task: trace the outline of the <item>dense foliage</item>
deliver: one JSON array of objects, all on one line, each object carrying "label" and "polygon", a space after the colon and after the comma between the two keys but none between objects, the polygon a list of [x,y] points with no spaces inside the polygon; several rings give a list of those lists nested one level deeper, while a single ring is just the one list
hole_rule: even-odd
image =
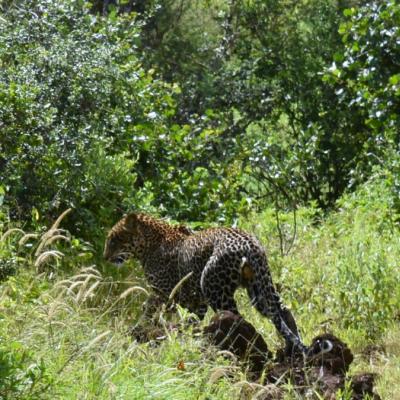
[{"label": "dense foliage", "polygon": [[355,181],[365,178],[371,171],[371,165],[383,165],[389,168],[396,168],[400,139],[399,133],[400,87],[400,78],[399,74],[400,62],[400,6],[397,1],[385,1],[381,2],[371,2],[360,8],[345,9],[346,20],[340,24],[339,30],[345,47],[334,55],[334,60],[325,79],[332,83],[340,103],[346,107],[348,116],[360,121],[361,125],[358,130],[348,132],[355,136],[363,135],[363,139],[359,146],[362,150],[362,157],[352,177]]},{"label": "dense foliage", "polygon": [[2,125],[1,156],[0,162],[5,178],[3,182],[7,202],[13,215],[29,219],[32,211],[37,219],[43,212],[47,218],[70,206],[78,209],[75,231],[85,236],[95,227],[114,219],[118,213],[131,208],[156,208],[181,217],[198,219],[224,217],[224,208],[232,217],[237,183],[231,182],[230,177],[236,173],[234,164],[217,162],[224,150],[216,155],[212,153],[223,145],[219,130],[208,126],[206,118],[196,127],[187,124],[179,125],[174,120],[176,108],[174,97],[180,91],[178,85],[165,83],[154,75],[152,70],[145,71],[141,65],[138,48],[140,24],[133,15],[103,17],[92,15],[90,7],[81,1],[30,1],[12,5],[6,9],[0,31],[1,43],[0,54],[2,69],[0,81],[0,109]]},{"label": "dense foliage", "polygon": [[97,1],[92,4],[81,0],[31,0],[22,2],[5,2],[2,6],[0,33],[0,99],[2,192],[12,217],[48,220],[70,205],[78,210],[69,228],[86,237],[128,209],[147,209],[182,220],[209,221],[229,221],[251,209],[261,209],[272,202],[280,207],[293,208],[314,201],[323,209],[333,206],[342,193],[368,178],[373,168],[384,157],[397,160],[399,78],[398,30],[399,6],[393,1],[376,2],[320,0],[305,1],[193,2],[167,0],[138,2]]},{"label": "dense foliage", "polygon": [[[249,384],[233,359],[221,357],[190,328],[170,332],[164,324],[165,340],[158,346],[140,345],[125,334],[142,313],[141,305],[150,290],[135,262],[117,270],[100,259],[105,232],[125,211],[140,210],[171,218],[196,228],[209,224],[237,224],[256,234],[267,247],[274,282],[297,319],[307,344],[317,332],[334,331],[356,352],[356,367],[382,373],[376,385],[383,399],[396,398],[400,390],[399,272],[400,172],[400,3],[396,0],[42,0],[0,1],[0,399],[121,399],[256,398],[261,386]],[[279,345],[272,326],[244,301],[239,290],[237,297],[241,309],[275,350]],[[181,323],[190,315],[180,308],[174,322]],[[288,384],[286,398],[300,398]],[[163,324],[170,317],[161,311],[158,323]]]},{"label": "dense foliage", "polygon": [[[116,208],[116,203],[121,201],[120,190],[129,188],[135,181],[134,160],[126,159],[131,133],[130,121],[151,122],[148,114],[168,107],[168,99],[162,83],[155,81],[141,67],[135,51],[138,32],[134,23],[128,18],[99,21],[89,13],[84,3],[79,1],[63,2],[31,1],[23,7],[15,5],[8,9],[0,29],[2,70],[1,77],[0,107],[2,126],[1,161],[5,174],[6,195],[13,212],[26,219],[34,206],[41,212],[56,212],[67,205],[83,209],[101,210],[105,207]],[[124,193],[125,198],[131,194]]]},{"label": "dense foliage", "polygon": [[343,86],[343,90],[339,90],[340,100],[346,102],[351,106],[356,105],[363,113],[366,125],[375,131],[376,135],[383,136],[383,132],[387,133],[391,132],[394,140],[399,144],[399,129],[400,125],[399,116],[400,77],[399,73],[400,63],[400,7],[396,1],[372,2],[359,9],[352,8],[344,11],[348,19],[340,25],[339,31],[343,37],[344,49],[341,53],[335,55],[336,62],[331,68],[331,72],[337,83]]},{"label": "dense foliage", "polygon": [[[30,400],[90,398],[103,399],[193,399],[206,398],[251,400],[262,388],[261,384],[251,385],[235,360],[230,357],[223,357],[197,333],[198,326],[169,331],[168,322],[179,323],[189,317],[187,310],[181,309],[174,316],[161,312],[158,319],[165,328],[162,341],[139,344],[126,334],[130,326],[138,321],[149,289],[135,264],[131,263],[121,268],[114,268],[96,260],[94,250],[83,242],[68,235],[64,228],[73,211],[44,232],[38,229],[33,233],[0,227],[0,260],[17,260],[18,273],[0,283],[0,398],[7,400],[19,399]],[[317,210],[310,208],[299,209],[296,224],[291,214],[281,213],[279,225],[272,208],[241,221],[240,226],[255,233],[268,248],[272,274],[285,302],[294,312],[306,344],[319,332],[332,331],[346,342],[357,356],[354,364],[357,371],[366,370],[378,373],[377,386],[382,399],[396,399],[399,390],[400,374],[399,318],[400,294],[398,260],[400,256],[400,240],[392,207],[391,176],[377,173],[369,182],[340,200],[340,211],[334,212],[319,225],[315,224]],[[238,292],[237,297],[240,310],[264,337],[272,351],[281,345],[274,327],[267,318],[260,317],[244,292]],[[282,255],[279,231],[283,234],[285,247],[291,240],[291,234],[297,225],[298,234],[289,254]],[[299,399],[292,385],[288,385],[286,399]],[[344,393],[339,399],[351,399]],[[247,395],[243,388],[253,388]],[[213,315],[210,311],[204,323]]]}]

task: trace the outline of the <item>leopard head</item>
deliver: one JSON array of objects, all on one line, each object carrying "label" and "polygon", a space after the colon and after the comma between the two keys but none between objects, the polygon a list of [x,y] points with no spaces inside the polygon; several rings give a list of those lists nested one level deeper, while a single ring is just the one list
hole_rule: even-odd
[{"label": "leopard head", "polygon": [[118,222],[113,227],[108,234],[105,242],[104,253],[104,258],[109,261],[117,265],[121,265],[130,258],[139,258],[143,251],[145,244],[140,231],[140,222],[137,214],[129,214],[124,217]]}]

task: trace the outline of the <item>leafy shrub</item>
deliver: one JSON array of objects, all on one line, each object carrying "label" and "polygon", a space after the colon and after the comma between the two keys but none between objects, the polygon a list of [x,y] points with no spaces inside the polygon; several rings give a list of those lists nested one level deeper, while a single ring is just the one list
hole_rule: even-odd
[{"label": "leafy shrub", "polygon": [[357,332],[358,338],[377,339],[398,317],[398,310],[400,306],[400,288],[398,284],[400,277],[398,262],[400,255],[398,215],[393,207],[393,198],[392,175],[383,170],[375,171],[375,176],[352,193],[344,195],[337,203],[338,210],[321,220],[320,210],[310,208],[298,210],[295,221],[293,215],[280,213],[278,226],[275,212],[267,210],[246,222],[245,226],[265,241],[268,251],[274,279],[285,300],[294,310],[295,315],[299,315],[300,324],[307,333],[307,327],[314,331],[319,324],[327,326],[331,329],[341,329]]},{"label": "leafy shrub", "polygon": [[400,78],[399,72],[400,62],[400,55],[398,39],[400,35],[400,6],[397,1],[389,0],[373,1],[362,7],[345,10],[346,21],[341,24],[339,31],[345,46],[343,52],[335,55],[335,63],[331,69],[332,76],[341,87],[337,92],[342,102],[346,102],[350,107],[356,106],[363,111],[366,125],[377,131],[384,129],[394,131],[398,130],[400,122],[399,114]]},{"label": "leafy shrub", "polygon": [[60,0],[53,2],[41,0],[10,4],[3,14],[4,23],[0,26],[0,62],[2,66],[0,77],[0,119],[2,124],[0,162],[4,171],[5,200],[13,215],[29,220],[33,209],[39,210],[35,215],[47,221],[54,219],[61,211],[69,207],[77,208],[77,212],[70,216],[68,228],[81,236],[90,237],[102,226],[109,226],[125,211],[131,209],[156,210],[181,219],[229,219],[245,206],[237,190],[240,166],[223,156],[226,139],[208,117],[197,128],[173,123],[177,103],[173,97],[181,92],[177,85],[165,83],[155,76],[154,70],[145,71],[142,67],[138,48],[140,24],[132,13],[117,17],[113,12],[106,18],[91,14],[87,4],[79,0]]},{"label": "leafy shrub", "polygon": [[46,367],[42,359],[38,362],[34,360],[32,351],[27,350],[19,341],[14,341],[6,343],[0,337],[0,398],[5,400],[18,398],[23,399],[23,398],[35,400],[43,399],[42,389],[50,382]]},{"label": "leafy shrub", "polygon": [[363,137],[363,142],[359,145],[363,150],[358,162],[352,172],[352,181],[357,182],[369,176],[375,165],[385,165],[389,168],[393,167],[392,162],[397,163],[393,154],[398,152],[400,141],[399,131],[400,125],[399,111],[400,107],[400,77],[399,73],[400,63],[399,39],[400,31],[400,6],[397,1],[386,0],[382,1],[372,1],[359,8],[354,7],[344,10],[346,19],[340,26],[339,30],[345,47],[334,54],[334,61],[324,79],[331,83],[341,105],[347,107],[352,118],[360,121],[357,129],[350,129],[347,137]]},{"label": "leafy shrub", "polygon": [[[132,145],[132,126],[139,121],[151,123],[149,112],[162,114],[168,101],[162,83],[155,81],[141,68],[136,52],[138,29],[132,18],[102,20],[89,14],[83,1],[63,1],[51,2],[39,0],[12,6],[8,9],[0,29],[1,44],[0,57],[2,68],[0,79],[0,107],[2,124],[1,163],[4,167],[6,179],[7,200],[26,217],[33,205],[45,212],[57,213],[67,206],[77,206],[93,188],[87,185],[85,174],[92,160],[90,156],[95,148],[107,149],[103,155],[111,151],[115,153]],[[111,200],[114,193],[110,191],[108,195]],[[133,185],[135,179],[131,179],[128,185]],[[126,191],[127,186],[119,188]]]},{"label": "leafy shrub", "polygon": [[3,253],[2,256],[0,260],[0,281],[1,281],[7,278],[7,277],[16,273],[18,263],[17,263],[15,258],[11,258],[5,257]]},{"label": "leafy shrub", "polygon": [[329,287],[333,288],[333,297],[337,303],[330,305],[339,317],[343,327],[364,330],[368,337],[375,337],[380,335],[384,330],[396,317],[397,310],[400,306],[400,295],[398,283],[399,273],[397,265],[399,256],[398,249],[398,231],[391,199],[392,195],[390,181],[382,174],[359,188],[355,194],[345,196],[339,203],[341,210],[339,214],[331,219],[331,224],[329,233],[334,250],[337,255],[333,258],[330,272],[332,281]]},{"label": "leafy shrub", "polygon": [[316,201],[321,208],[331,207],[349,183],[349,173],[355,164],[364,135],[360,135],[349,138],[347,133],[350,126],[356,126],[359,121],[345,117],[347,110],[340,106],[330,86],[322,80],[322,72],[331,62],[333,55],[341,48],[340,37],[337,30],[341,16],[341,2],[313,0],[309,1],[267,1],[261,0],[234,4],[224,13],[226,52],[226,61],[216,75],[215,81],[219,88],[218,103],[226,112],[225,119],[231,134],[237,136],[239,142],[244,142],[244,153],[248,154],[247,162],[250,177],[256,184],[247,188],[265,199],[268,204],[278,196],[283,204],[290,206]]}]

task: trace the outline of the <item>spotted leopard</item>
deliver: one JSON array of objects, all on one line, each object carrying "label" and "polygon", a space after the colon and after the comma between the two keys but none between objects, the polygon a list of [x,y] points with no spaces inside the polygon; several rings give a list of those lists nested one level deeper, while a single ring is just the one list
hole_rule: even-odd
[{"label": "spotted leopard", "polygon": [[143,267],[146,279],[160,300],[165,302],[172,291],[183,278],[191,275],[181,286],[175,297],[176,302],[196,314],[202,319],[206,313],[208,304],[214,311],[227,310],[239,314],[233,294],[239,286],[246,288],[251,302],[261,314],[271,319],[276,328],[285,340],[288,348],[306,351],[301,339],[294,319],[291,313],[281,302],[280,297],[273,284],[269,270],[265,251],[257,239],[253,236],[239,229],[219,227],[195,232],[181,225],[175,226],[142,213],[132,213],[122,218],[110,231],[105,242],[104,257],[115,264],[121,264],[129,258],[136,258]]}]

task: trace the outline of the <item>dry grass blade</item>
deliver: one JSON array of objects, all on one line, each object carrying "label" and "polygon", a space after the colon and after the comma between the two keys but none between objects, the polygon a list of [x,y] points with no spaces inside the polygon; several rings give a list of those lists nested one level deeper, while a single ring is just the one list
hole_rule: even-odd
[{"label": "dry grass blade", "polygon": [[66,312],[71,315],[75,313],[75,310],[74,310],[64,302],[60,301],[54,300],[50,307],[48,311],[48,316],[49,320],[53,319],[59,311],[63,311]]},{"label": "dry grass blade", "polygon": [[105,337],[109,335],[112,332],[109,330],[99,335],[91,341],[89,343],[82,351],[86,351],[88,350]]},{"label": "dry grass blade", "polygon": [[85,282],[83,281],[78,281],[76,282],[75,282],[67,288],[67,293],[70,295],[75,295],[74,290],[77,287],[83,284]]},{"label": "dry grass blade", "polygon": [[[64,235],[63,234],[64,230],[61,230],[58,228],[62,220],[68,213],[72,211],[71,207],[70,209],[65,210],[57,219],[48,231],[43,234],[40,240],[40,243],[37,249],[36,248],[35,256],[39,256],[41,253],[44,247],[45,247],[51,243],[56,239],[52,240],[53,236],[54,237],[61,236],[57,239],[60,239],[62,237],[65,241],[65,239],[69,241],[69,239]],[[49,243],[50,239],[52,241]]]},{"label": "dry grass blade", "polygon": [[242,387],[247,387],[252,389],[253,390],[258,390],[263,389],[267,386],[264,386],[258,383],[254,382],[250,382],[246,380],[242,381],[240,381],[234,384],[235,387],[244,388]]},{"label": "dry grass blade", "polygon": [[26,234],[19,240],[18,244],[19,246],[23,246],[27,241],[31,239],[35,239],[38,238],[39,235],[34,233],[30,233]]},{"label": "dry grass blade", "polygon": [[48,246],[55,242],[59,240],[63,240],[67,242],[70,242],[70,238],[64,235],[58,234],[59,235],[55,235],[46,240],[45,245],[43,246]]},{"label": "dry grass blade", "polygon": [[221,356],[228,357],[233,361],[237,361],[237,356],[235,355],[231,352],[227,350],[222,350],[217,352],[217,355]]},{"label": "dry grass blade", "polygon": [[93,265],[82,269],[81,272],[90,272],[99,276],[100,277],[102,276],[100,272],[100,271],[97,270],[95,265]]},{"label": "dry grass blade", "polygon": [[38,267],[42,265],[52,258],[59,259],[63,257],[65,255],[61,252],[56,250],[50,250],[40,254],[40,255],[36,260],[34,266],[37,267]]},{"label": "dry grass blade", "polygon": [[50,229],[50,230],[54,230],[58,229],[59,226],[61,222],[67,214],[68,215],[72,210],[72,208],[69,208],[66,210],[59,216]]},{"label": "dry grass blade", "polygon": [[95,279],[97,283],[99,278],[97,275],[89,274],[84,281],[83,281],[79,291],[76,297],[76,301],[78,302],[84,297],[85,291],[91,279]]},{"label": "dry grass blade", "polygon": [[[92,267],[88,267],[81,270],[90,273],[81,273],[73,276],[68,279],[62,280],[58,282],[54,285],[55,289],[60,287],[66,289],[68,295],[72,295],[75,297],[75,301],[86,301],[93,292],[101,283],[102,278],[99,272]],[[91,280],[95,280],[95,282],[85,291],[88,285]],[[74,293],[74,289],[80,287],[78,293]]]},{"label": "dry grass blade", "polygon": [[224,377],[228,377],[231,376],[232,373],[235,368],[229,367],[218,367],[220,368],[216,368],[211,374],[208,381],[208,384],[213,384],[217,382],[220,379]]},{"label": "dry grass blade", "polygon": [[262,385],[258,383],[245,381],[241,381],[234,384],[235,387],[239,387],[244,398],[248,398],[254,400],[271,399],[283,399],[284,394],[282,388],[277,387],[276,385],[270,384],[266,385]]},{"label": "dry grass blade", "polygon": [[173,300],[177,292],[186,281],[193,275],[193,271],[192,271],[189,273],[180,280],[175,286],[171,292],[169,296],[169,301]]},{"label": "dry grass blade", "polygon": [[59,229],[52,230],[54,229],[51,229],[47,231],[41,236],[39,245],[37,249],[36,248],[35,256],[37,256],[42,252],[43,248],[47,246],[50,239],[54,236],[66,236],[62,234],[67,231]]},{"label": "dry grass blade", "polygon": [[100,281],[96,281],[96,282],[92,284],[88,290],[86,291],[84,296],[82,300],[82,302],[84,302],[88,300],[91,296],[95,290],[100,284],[101,283]]},{"label": "dry grass blade", "polygon": [[255,384],[254,387],[259,389],[258,393],[256,394],[255,399],[261,400],[262,399],[269,398],[265,396],[271,396],[270,398],[275,399],[276,398],[277,399],[282,398],[277,396],[282,396],[282,389],[275,385],[271,384],[265,385],[261,387],[258,386],[260,385]]},{"label": "dry grass blade", "polygon": [[6,238],[10,236],[14,233],[20,233],[24,235],[25,235],[25,232],[21,229],[17,228],[13,228],[8,230],[1,236],[0,241],[0,242],[5,241]]},{"label": "dry grass blade", "polygon": [[118,303],[120,301],[125,298],[128,294],[134,291],[138,291],[144,293],[149,297],[149,293],[142,287],[138,286],[134,286],[134,287],[129,288],[122,293],[103,313],[97,318],[96,322],[100,320],[112,310]]},{"label": "dry grass blade", "polygon": [[66,288],[65,284],[71,284],[74,282],[69,279],[67,279],[59,281],[54,284],[54,288],[56,289],[61,287],[62,288]]},{"label": "dry grass blade", "polygon": [[81,278],[87,279],[89,277],[94,279],[98,279],[101,278],[101,277],[95,274],[90,273],[87,273],[83,274],[78,274],[73,276],[68,279],[71,281],[75,281],[83,279]]},{"label": "dry grass blade", "polygon": [[149,296],[150,295],[148,291],[142,287],[138,286],[134,286],[127,289],[119,296],[119,300],[120,299],[126,298],[130,293],[136,292],[140,292],[143,293],[147,296]]}]

